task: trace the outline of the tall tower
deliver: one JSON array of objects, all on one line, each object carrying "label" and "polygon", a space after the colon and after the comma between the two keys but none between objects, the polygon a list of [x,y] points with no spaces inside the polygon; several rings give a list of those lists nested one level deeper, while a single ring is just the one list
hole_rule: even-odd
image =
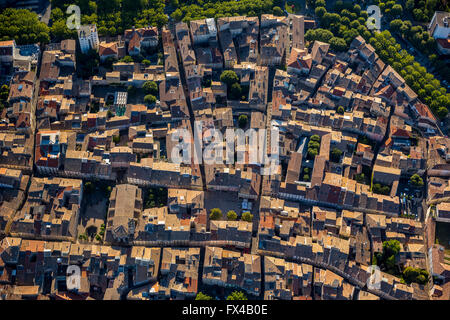
[{"label": "tall tower", "polygon": [[95,24],[91,24],[93,25],[86,25],[80,26],[79,30],[78,31],[78,35],[81,51],[84,55],[85,54],[91,49],[98,50],[99,46],[99,40],[98,35],[97,28]]}]

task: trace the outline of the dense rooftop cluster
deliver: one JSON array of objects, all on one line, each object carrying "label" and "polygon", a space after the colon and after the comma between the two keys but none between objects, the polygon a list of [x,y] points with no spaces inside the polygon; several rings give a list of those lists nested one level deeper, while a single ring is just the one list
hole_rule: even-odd
[{"label": "dense rooftop cluster", "polygon": [[[96,24],[82,26],[78,31],[79,42],[69,39],[46,45],[41,55],[21,55],[15,41],[0,41],[0,63],[9,71],[7,107],[0,112],[0,297],[7,299],[37,298],[74,299],[194,299],[199,292],[217,296],[217,286],[224,292],[240,290],[253,299],[341,299],[350,300],[450,298],[448,253],[434,242],[434,223],[450,224],[450,139],[441,132],[438,120],[398,72],[379,58],[373,46],[357,35],[347,51],[335,52],[326,41],[305,41],[304,32],[315,25],[300,15],[276,16],[264,13],[261,17],[238,16],[202,19],[174,24],[127,29],[119,36],[99,37]],[[175,163],[173,149],[180,140],[173,138],[181,128],[193,134],[199,122],[201,139],[225,151],[225,143],[211,139],[213,128],[224,134],[227,129],[278,129],[279,161],[271,175],[264,174],[264,163]],[[75,264],[82,270],[79,289],[66,288],[66,269]],[[101,63],[90,77],[81,77],[84,61],[79,59],[94,52]],[[379,288],[367,288],[373,265],[381,267]],[[246,139],[244,152],[246,160],[253,146]],[[275,138],[270,130],[264,140],[268,143]]]}]

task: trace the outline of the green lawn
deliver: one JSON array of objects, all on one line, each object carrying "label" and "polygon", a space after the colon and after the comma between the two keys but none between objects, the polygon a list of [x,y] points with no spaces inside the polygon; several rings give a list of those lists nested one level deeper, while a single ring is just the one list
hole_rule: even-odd
[{"label": "green lawn", "polygon": [[441,245],[446,249],[446,253],[450,254],[450,223],[436,222],[436,238],[435,242],[440,244]]}]

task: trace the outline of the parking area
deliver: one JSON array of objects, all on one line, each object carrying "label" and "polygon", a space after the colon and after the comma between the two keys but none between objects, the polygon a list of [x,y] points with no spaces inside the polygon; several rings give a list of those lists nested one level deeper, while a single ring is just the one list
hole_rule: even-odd
[{"label": "parking area", "polygon": [[450,255],[450,224],[448,223],[440,222],[436,222],[436,227],[435,234],[436,240],[435,242],[441,245],[445,248],[446,255]]},{"label": "parking area", "polygon": [[[244,199],[238,199],[237,193],[231,192],[215,192],[205,191],[205,207],[209,215],[210,210],[214,208],[218,208],[222,211],[223,219],[226,219],[226,215],[229,210],[233,210],[237,213],[238,217],[241,217],[241,214],[246,211],[250,211],[253,215],[255,212],[255,204],[250,201],[251,205],[251,209],[249,209],[248,205],[243,208],[242,204],[244,201]],[[247,209],[244,208],[247,207]]]},{"label": "parking area", "polygon": [[397,194],[400,198],[401,210],[402,215],[419,221],[422,219],[423,213],[422,203],[423,199],[423,188],[418,188],[413,186],[409,184],[407,180],[402,179],[399,184]]},{"label": "parking area", "polygon": [[80,220],[78,227],[78,235],[87,235],[89,241],[94,241],[97,233],[100,232],[100,228],[102,224],[106,224],[106,217],[108,206],[108,199],[104,196],[104,192],[100,190],[96,190],[93,192],[85,195],[81,209]]}]

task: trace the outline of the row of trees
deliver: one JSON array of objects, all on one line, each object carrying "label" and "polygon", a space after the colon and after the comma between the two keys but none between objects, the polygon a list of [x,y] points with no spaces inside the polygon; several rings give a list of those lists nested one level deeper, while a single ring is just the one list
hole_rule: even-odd
[{"label": "row of trees", "polygon": [[239,77],[238,76],[233,70],[224,70],[221,75],[219,80],[227,85],[227,97],[231,100],[246,100],[248,95],[249,90],[249,86],[241,86]]},{"label": "row of trees", "polygon": [[321,138],[317,135],[312,135],[308,143],[308,148],[307,150],[308,158],[313,159],[319,153],[320,143]]},{"label": "row of trees", "polygon": [[431,19],[435,11],[446,11],[446,12],[450,11],[450,6],[448,1],[432,0],[423,0],[419,1],[411,0],[405,0],[405,11],[411,13],[416,21],[425,22],[429,22]]},{"label": "row of trees", "polygon": [[279,0],[244,0],[236,1],[232,0],[226,1],[202,0],[196,0],[194,1],[189,1],[182,5],[179,5],[177,9],[172,13],[171,17],[176,21],[188,21],[207,18],[217,18],[221,17],[245,15],[248,16],[257,16],[264,14],[272,13],[276,15],[281,15],[284,13],[280,7],[284,4]]},{"label": "row of trees", "polygon": [[[222,217],[222,211],[218,208],[212,208],[210,212],[210,219],[213,220],[220,220]],[[227,220],[232,221],[236,221],[238,217],[236,212],[233,210],[229,210],[227,213]],[[249,212],[244,212],[242,215],[241,219],[244,221],[248,222],[252,222],[253,220],[253,215]]]},{"label": "row of trees", "polygon": [[[334,7],[334,12],[327,12],[325,1],[321,0],[317,0],[312,4],[315,8],[315,13],[319,20],[321,28],[313,30],[308,30],[305,35],[305,40],[310,41],[317,40],[329,43],[331,48],[336,51],[343,51],[347,50],[349,45],[357,35],[362,34],[370,35],[370,33],[367,29],[366,22],[368,16],[366,11],[361,10],[361,7],[357,4],[354,5],[347,2],[337,1]],[[340,12],[340,14],[336,13],[335,12]]]},{"label": "row of trees", "polygon": [[400,17],[403,13],[403,9],[402,5],[392,0],[386,1],[374,0],[374,4],[378,5],[382,13],[390,17]]},{"label": "row of trees", "polygon": [[8,85],[4,84],[0,89],[0,112],[7,106],[7,102],[9,95],[9,91],[10,89]]},{"label": "row of trees", "polygon": [[398,274],[398,270],[396,266],[396,257],[400,251],[401,247],[400,246],[400,242],[397,240],[384,241],[382,246],[383,248],[382,252],[375,252],[373,264],[377,265],[383,270],[391,274]]},{"label": "row of trees", "polygon": [[407,284],[411,284],[412,282],[424,285],[428,282],[430,277],[428,272],[426,270],[418,268],[410,267],[402,268],[404,267],[398,265],[397,260],[398,255],[401,249],[400,242],[397,240],[389,240],[383,242],[383,248],[382,252],[375,252],[373,264],[377,265],[383,270],[391,274],[401,276],[402,280]]},{"label": "row of trees", "polygon": [[380,184],[381,183],[375,183],[374,185],[373,183],[372,192],[373,192],[377,194],[388,195],[390,194],[391,188],[389,186]]},{"label": "row of trees", "polygon": [[332,156],[330,157],[331,161],[336,163],[340,163],[340,160],[343,153],[344,152],[335,147],[333,148],[332,149],[330,155]]},{"label": "row of trees", "polygon": [[[314,40],[318,40],[330,43],[332,38],[343,38],[348,46],[357,35],[360,35],[373,46],[380,57],[383,61],[389,64],[398,72],[402,75],[407,83],[419,96],[422,101],[428,105],[439,118],[443,118],[447,115],[450,102],[450,97],[437,79],[418,63],[414,59],[406,50],[401,50],[401,47],[392,36],[389,31],[378,32],[374,33],[369,31],[365,24],[368,16],[366,11],[361,10],[361,7],[357,4],[353,5],[351,2],[336,1],[333,11],[334,13],[327,12],[323,0],[310,1],[315,7],[315,11],[320,21],[320,25],[323,29],[309,30],[305,35],[305,39],[309,41]],[[427,44],[428,38],[424,34],[419,32],[417,36],[417,41],[425,41]],[[404,27],[405,32],[418,31],[413,27],[409,28],[409,24],[407,22]],[[391,2],[388,7],[392,9],[396,5]],[[398,28],[403,27],[396,24]]]},{"label": "row of trees", "polygon": [[370,44],[375,48],[381,59],[392,66],[405,80],[408,85],[418,94],[420,99],[425,103],[430,106],[431,110],[440,118],[444,118],[447,114],[450,106],[450,95],[447,91],[433,75],[427,72],[426,68],[422,66],[413,59],[415,58],[405,50],[401,50],[401,46],[396,41],[389,31],[375,32],[369,40]]},{"label": "row of trees", "polygon": [[144,83],[143,88],[143,89],[146,94],[144,98],[144,102],[148,105],[153,105],[156,103],[158,94],[159,94],[159,88],[155,81],[148,81]]},{"label": "row of trees", "polygon": [[81,19],[81,24],[90,24],[95,23],[98,28],[99,36],[114,36],[119,34],[123,34],[124,30],[128,29],[134,26],[137,28],[151,25],[161,27],[167,23],[168,19],[164,12],[165,4],[163,0],[101,0],[97,1],[79,0],[68,1],[60,0],[52,0],[52,23],[51,32],[53,37],[58,38],[70,38],[77,34],[67,28],[65,24],[67,16],[65,13],[67,8],[70,4],[78,5],[82,14]]},{"label": "row of trees", "polygon": [[394,32],[398,33],[401,37],[408,40],[416,48],[424,54],[428,55],[429,59],[436,71],[442,78],[446,79],[450,78],[450,66],[445,63],[445,61],[438,59],[436,44],[435,40],[424,27],[420,26],[413,26],[410,20],[403,21],[400,19],[395,19],[390,22],[390,29]]},{"label": "row of trees", "polygon": [[418,174],[415,174],[411,176],[409,181],[411,181],[409,182],[415,186],[420,187],[422,187],[424,185],[424,181],[423,180]]},{"label": "row of trees", "polygon": [[412,22],[408,20],[404,21],[400,19],[395,19],[390,22],[390,30],[399,34],[404,38],[411,42],[415,47],[425,54],[431,54],[435,52],[436,46],[436,42],[434,38],[430,36],[429,32],[420,25],[416,26],[412,26]]},{"label": "row of trees", "polygon": [[147,195],[145,204],[144,208],[162,207],[166,205],[167,205],[168,193],[167,189],[165,188],[150,188]]},{"label": "row of trees", "polygon": [[[242,291],[236,291],[238,290],[234,291],[228,296],[226,300],[248,300],[246,296]],[[199,292],[196,297],[195,300],[212,300],[214,299],[210,296],[201,292]]]},{"label": "row of trees", "polygon": [[14,39],[18,45],[37,43],[39,42],[44,44],[50,42],[49,29],[45,23],[40,22],[37,14],[25,9],[19,9],[7,8],[0,13],[0,41],[5,40],[10,40]]}]

